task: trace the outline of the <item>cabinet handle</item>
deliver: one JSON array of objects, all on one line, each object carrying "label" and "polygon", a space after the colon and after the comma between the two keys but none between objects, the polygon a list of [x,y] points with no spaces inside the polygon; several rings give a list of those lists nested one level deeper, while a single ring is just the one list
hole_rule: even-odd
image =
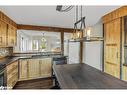
[{"label": "cabinet handle", "polygon": [[116,58],[117,56],[116,60],[116,64],[118,61],[118,51],[116,53]]},{"label": "cabinet handle", "polygon": [[116,54],[118,60],[118,51]]},{"label": "cabinet handle", "polygon": [[40,59],[39,61],[39,74],[41,77],[41,65],[42,61]]},{"label": "cabinet handle", "polygon": [[29,61],[27,59],[27,78],[29,78]]},{"label": "cabinet handle", "polygon": [[0,37],[0,43],[2,43],[2,37]]},{"label": "cabinet handle", "polygon": [[14,39],[11,39],[11,43],[14,44]]}]

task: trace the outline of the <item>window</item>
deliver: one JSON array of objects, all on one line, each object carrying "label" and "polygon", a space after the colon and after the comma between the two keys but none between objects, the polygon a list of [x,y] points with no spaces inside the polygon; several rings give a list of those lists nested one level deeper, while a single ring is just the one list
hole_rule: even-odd
[{"label": "window", "polygon": [[38,40],[33,40],[32,47],[33,50],[38,50]]},{"label": "window", "polygon": [[41,50],[45,50],[47,46],[47,41],[45,37],[42,37],[40,47]]}]

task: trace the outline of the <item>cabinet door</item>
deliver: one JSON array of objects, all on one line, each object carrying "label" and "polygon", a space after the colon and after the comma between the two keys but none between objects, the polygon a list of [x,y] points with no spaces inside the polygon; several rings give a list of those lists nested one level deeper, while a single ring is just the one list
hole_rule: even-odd
[{"label": "cabinet door", "polygon": [[9,87],[13,88],[16,83],[18,80],[18,61],[16,61],[7,66],[7,87]]},{"label": "cabinet door", "polygon": [[8,25],[8,46],[15,46],[16,44],[16,34],[17,36],[16,32],[17,34],[16,29],[14,26]]},{"label": "cabinet door", "polygon": [[28,63],[27,59],[21,59],[19,65],[19,69],[20,67],[19,72],[20,76],[19,74],[20,80],[26,80],[28,77]]},{"label": "cabinet door", "polygon": [[52,71],[51,67],[52,63],[51,65],[52,60],[51,62],[52,59],[50,58],[43,58],[45,59],[40,59],[39,61],[40,73],[40,77],[51,77],[51,73]]},{"label": "cabinet door", "polygon": [[29,64],[28,71],[29,75],[28,75],[30,79],[37,78],[39,77],[39,60],[37,59],[29,59]]},{"label": "cabinet door", "polygon": [[0,22],[0,46],[6,46],[7,44],[6,45],[7,41],[6,42],[7,39],[7,24],[1,21]]},{"label": "cabinet door", "polygon": [[105,45],[104,49],[105,47],[104,52],[104,70],[105,72],[114,76],[118,78],[120,78],[120,18],[116,19],[105,24],[104,25],[104,30],[105,36],[104,34],[105,38],[105,44],[103,45]]}]

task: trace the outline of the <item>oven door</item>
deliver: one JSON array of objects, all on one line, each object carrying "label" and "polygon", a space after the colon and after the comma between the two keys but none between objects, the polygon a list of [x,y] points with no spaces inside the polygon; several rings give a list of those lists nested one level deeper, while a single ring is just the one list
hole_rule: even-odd
[{"label": "oven door", "polygon": [[4,83],[4,70],[3,70],[1,71],[0,72],[0,87],[4,87],[5,86]]}]

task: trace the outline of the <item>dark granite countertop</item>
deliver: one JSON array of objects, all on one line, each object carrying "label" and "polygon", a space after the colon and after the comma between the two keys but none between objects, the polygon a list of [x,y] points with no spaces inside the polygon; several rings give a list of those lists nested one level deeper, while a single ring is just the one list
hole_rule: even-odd
[{"label": "dark granite countertop", "polygon": [[7,57],[1,60],[0,61],[0,70],[4,68],[11,63],[20,59],[25,58],[30,58],[28,57]]},{"label": "dark granite countertop", "polygon": [[[32,59],[45,58],[49,57],[50,58],[59,57],[57,58],[62,57],[64,56],[62,55],[50,55],[46,56],[42,55],[32,55],[34,56],[30,55],[32,56],[15,56],[7,57],[1,60],[0,61],[0,70],[4,68],[11,63],[20,59]],[[66,55],[65,57],[67,57]]]}]

